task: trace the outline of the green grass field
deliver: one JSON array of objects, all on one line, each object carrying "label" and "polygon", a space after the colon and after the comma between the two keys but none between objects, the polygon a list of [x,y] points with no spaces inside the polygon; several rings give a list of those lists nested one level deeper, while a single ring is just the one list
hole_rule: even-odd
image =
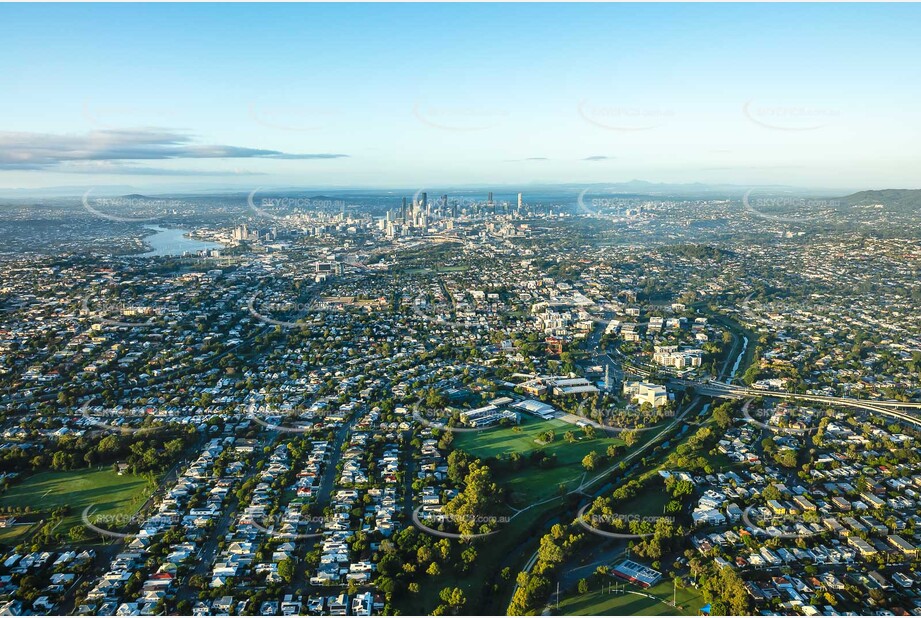
[{"label": "green grass field", "polygon": [[9,527],[0,529],[0,545],[7,546],[16,546],[30,534],[36,527],[34,523],[17,523]]},{"label": "green grass field", "polygon": [[693,588],[677,590],[676,598],[679,607],[675,608],[670,605],[673,592],[671,580],[662,582],[647,590],[628,585],[627,589],[657,597],[653,599],[637,594],[611,593],[594,590],[584,594],[575,593],[560,602],[560,614],[569,615],[680,615],[695,616],[705,604],[699,592]]},{"label": "green grass field", "polygon": [[[557,463],[554,468],[542,469],[527,463],[520,471],[501,474],[497,481],[512,492],[518,505],[546,499],[557,494],[559,485],[563,484],[570,488],[576,487],[585,473],[581,463],[586,454],[593,450],[603,455],[610,444],[623,445],[623,441],[618,438],[602,437],[600,431],[594,439],[586,439],[580,427],[558,420],[543,420],[522,414],[521,432],[510,426],[481,432],[460,434],[455,440],[455,447],[463,450],[476,457],[486,458],[518,452],[526,457],[533,451],[541,449],[556,456]],[[556,435],[555,441],[547,445],[537,442],[538,435],[552,429]],[[573,443],[566,442],[563,437],[567,431],[571,431],[580,439]]]},{"label": "green grass field", "polygon": [[661,481],[654,479],[652,487],[648,489],[641,491],[639,495],[616,505],[615,510],[620,513],[631,514],[642,516],[654,517],[663,515],[665,506],[669,502],[671,498]]},{"label": "green grass field", "polygon": [[[0,499],[0,507],[30,508],[32,512],[48,514],[57,507],[70,506],[70,512],[60,526],[64,532],[75,525],[82,525],[81,515],[86,507],[91,506],[92,513],[97,516],[132,516],[149,494],[144,478],[128,475],[120,476],[109,468],[98,469],[57,472],[43,472],[35,474],[12,486]],[[5,535],[0,538],[0,542],[6,541]],[[18,542],[20,535],[15,535]]]}]

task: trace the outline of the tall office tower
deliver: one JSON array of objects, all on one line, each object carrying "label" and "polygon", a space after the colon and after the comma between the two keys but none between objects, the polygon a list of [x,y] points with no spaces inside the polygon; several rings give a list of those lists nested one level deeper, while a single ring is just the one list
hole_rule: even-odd
[{"label": "tall office tower", "polygon": [[455,200],[452,205],[452,218],[457,218],[458,214],[458,204],[457,200]]},{"label": "tall office tower", "polygon": [[402,200],[402,204],[400,214],[400,218],[405,221],[406,217],[407,203],[407,198],[403,196]]},{"label": "tall office tower", "polygon": [[421,209],[423,213],[428,214],[429,214],[428,207],[427,197],[427,193],[422,191],[421,196]]},{"label": "tall office tower", "polygon": [[488,194],[487,205],[491,207],[493,206],[493,194],[492,192],[488,192]]},{"label": "tall office tower", "polygon": [[522,193],[518,193],[517,198],[517,210],[520,211],[522,210],[523,202],[523,200]]},{"label": "tall office tower", "polygon": [[441,213],[442,216],[447,216],[449,209],[448,199],[448,195],[445,194],[442,196]]}]

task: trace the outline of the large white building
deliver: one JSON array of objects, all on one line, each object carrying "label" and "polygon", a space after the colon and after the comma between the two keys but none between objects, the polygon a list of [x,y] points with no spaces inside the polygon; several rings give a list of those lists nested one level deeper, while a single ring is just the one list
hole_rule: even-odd
[{"label": "large white building", "polygon": [[511,411],[502,409],[495,405],[491,405],[461,412],[460,417],[462,422],[467,425],[473,427],[480,427],[492,425],[498,423],[504,419],[508,419],[517,422],[518,418],[518,413]]},{"label": "large white building", "polygon": [[662,366],[683,369],[690,367],[699,367],[702,362],[703,351],[699,349],[693,349],[679,350],[677,346],[655,346],[653,358],[654,362]]},{"label": "large white building", "polygon": [[665,386],[642,382],[625,382],[623,388],[623,393],[641,404],[648,403],[653,407],[659,407],[668,404],[668,397],[667,390]]}]

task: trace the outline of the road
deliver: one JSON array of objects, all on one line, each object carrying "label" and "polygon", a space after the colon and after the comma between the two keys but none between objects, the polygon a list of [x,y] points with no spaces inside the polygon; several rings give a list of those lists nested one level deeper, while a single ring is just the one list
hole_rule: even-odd
[{"label": "road", "polygon": [[671,380],[670,384],[693,387],[698,394],[716,398],[737,399],[753,397],[767,397],[823,403],[866,410],[874,412],[916,424],[921,425],[921,417],[899,409],[902,408],[910,410],[921,409],[921,403],[911,402],[863,400],[842,397],[802,394],[783,391],[757,389],[712,381],[704,382],[682,379]]},{"label": "road", "polygon": [[[338,473],[337,467],[343,455],[342,447],[357,421],[362,417],[361,410],[355,409],[348,420],[341,425],[336,431],[334,439],[329,446],[330,458],[324,465],[319,486],[314,503],[315,509],[318,514],[330,504]],[[290,583],[285,588],[285,594],[294,594],[310,580],[307,571],[308,564],[302,557],[309,552],[309,548],[297,553],[294,575]],[[323,537],[319,536],[306,539],[305,540],[310,549],[321,541]],[[319,532],[311,529],[309,533],[314,534]]]},{"label": "road", "polygon": [[[212,567],[217,553],[219,541],[225,537],[236,516],[240,506],[234,492],[229,494],[229,501],[223,506],[223,512],[197,554],[191,572],[181,580],[176,595],[176,599],[193,599],[197,594],[197,590],[191,588],[189,581],[192,575],[206,575]],[[248,466],[248,471],[235,488],[236,490],[261,471],[256,469],[252,466]],[[258,445],[263,446],[273,444],[277,436],[277,431],[268,431]]]}]

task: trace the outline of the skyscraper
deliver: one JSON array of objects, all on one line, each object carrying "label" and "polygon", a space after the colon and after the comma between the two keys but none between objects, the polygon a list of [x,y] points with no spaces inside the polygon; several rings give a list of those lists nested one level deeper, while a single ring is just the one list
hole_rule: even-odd
[{"label": "skyscraper", "polygon": [[520,212],[522,209],[523,204],[523,200],[522,193],[519,192],[517,196],[517,210]]}]

